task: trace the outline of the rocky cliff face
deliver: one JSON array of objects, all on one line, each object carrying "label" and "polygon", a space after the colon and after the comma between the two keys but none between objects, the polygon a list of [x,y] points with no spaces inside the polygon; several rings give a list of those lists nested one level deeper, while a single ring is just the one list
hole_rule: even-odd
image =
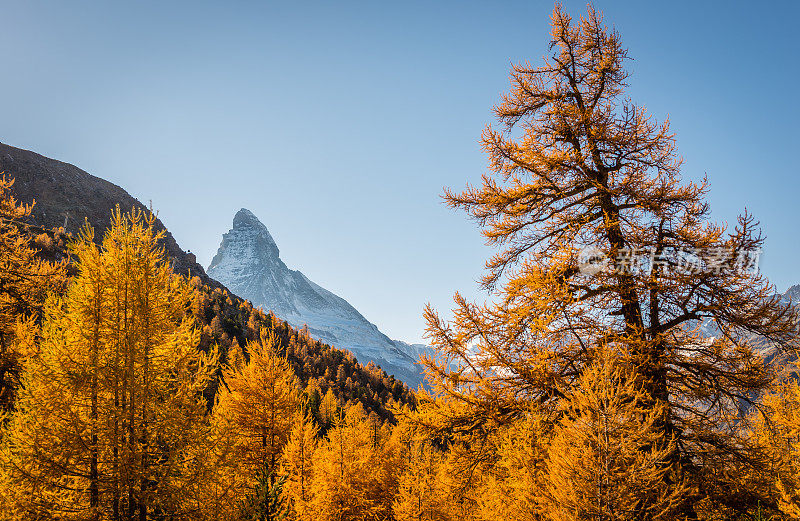
[{"label": "rocky cliff face", "polygon": [[280,318],[299,328],[307,325],[311,335],[337,347],[351,350],[361,363],[374,362],[388,373],[393,374],[414,389],[421,381],[420,367],[415,363],[424,347],[391,340],[346,301],[311,281],[299,271],[289,269],[280,258],[278,247],[265,226],[249,210],[241,209],[234,217],[232,229],[224,235],[218,251],[208,268],[208,275],[219,281],[236,294],[267,310],[271,310]]},{"label": "rocky cliff face", "polygon": [[[25,203],[36,202],[32,215],[32,224],[48,229],[66,225],[66,231],[75,234],[87,219],[94,228],[98,239],[102,238],[104,230],[109,226],[112,211],[118,204],[123,212],[135,208],[146,210],[145,206],[117,185],[92,175],[70,164],[48,158],[32,152],[0,143],[0,174],[14,179],[12,191],[16,199]],[[167,231],[162,243],[176,273],[198,275],[204,282],[214,284],[206,275],[201,265],[196,262],[194,255],[184,252],[159,219],[156,223],[156,228]]]}]

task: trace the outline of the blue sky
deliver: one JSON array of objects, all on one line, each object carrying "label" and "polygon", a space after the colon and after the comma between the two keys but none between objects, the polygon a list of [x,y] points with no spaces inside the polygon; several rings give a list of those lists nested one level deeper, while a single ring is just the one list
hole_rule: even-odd
[{"label": "blue sky", "polygon": [[[287,264],[343,297],[392,337],[417,342],[423,335],[422,306],[429,301],[446,314],[455,289],[482,301],[475,282],[489,253],[473,223],[440,204],[441,189],[476,181],[487,166],[477,140],[506,85],[510,62],[524,60],[538,62],[547,49],[551,2],[339,2],[335,3],[71,2],[0,1],[0,141],[72,163],[119,185],[147,204],[150,199],[183,248],[192,250],[206,266],[239,207],[250,208],[270,229]],[[713,216],[730,222],[745,206],[760,219],[767,239],[761,267],[780,290],[800,281],[798,219],[798,67],[800,46],[795,32],[800,3],[786,1],[765,9],[752,2],[596,2],[621,35],[632,56],[630,95],[660,119],[670,115],[687,179],[709,174]],[[584,2],[566,2],[566,9],[576,15],[586,11]]]}]

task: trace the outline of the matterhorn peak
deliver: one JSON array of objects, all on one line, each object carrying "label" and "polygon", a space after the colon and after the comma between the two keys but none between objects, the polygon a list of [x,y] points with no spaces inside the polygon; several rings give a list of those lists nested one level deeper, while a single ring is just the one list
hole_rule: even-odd
[{"label": "matterhorn peak", "polygon": [[251,211],[245,208],[241,208],[234,216],[233,223],[234,228],[262,228],[266,230],[266,228]]},{"label": "matterhorn peak", "polygon": [[211,266],[215,266],[221,259],[217,259],[232,242],[240,246],[250,253],[254,261],[261,262],[277,262],[279,258],[279,248],[266,227],[252,212],[245,208],[241,208],[234,216],[232,229],[224,235],[222,244]]},{"label": "matterhorn peak", "polygon": [[299,328],[306,326],[311,335],[332,345],[352,351],[363,364],[372,361],[414,388],[421,380],[420,369],[417,365],[419,347],[391,340],[346,301],[306,278],[300,271],[289,269],[279,257],[278,247],[264,224],[249,210],[242,207],[233,218],[233,228],[224,234],[218,251],[208,268],[208,275],[224,284],[234,293],[251,301],[254,306],[273,311],[278,317]]}]

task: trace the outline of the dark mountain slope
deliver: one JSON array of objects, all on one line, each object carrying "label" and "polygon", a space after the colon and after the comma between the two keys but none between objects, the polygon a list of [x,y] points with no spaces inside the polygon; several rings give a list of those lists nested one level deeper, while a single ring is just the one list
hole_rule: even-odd
[{"label": "dark mountain slope", "polygon": [[[144,210],[145,206],[119,186],[92,175],[70,164],[45,157],[36,153],[0,143],[0,173],[15,179],[12,191],[17,200],[28,203],[35,199],[36,203],[32,214],[33,224],[46,229],[61,227],[66,223],[66,231],[74,235],[83,224],[85,217],[95,229],[98,236],[102,237],[102,231],[108,227],[112,210],[118,205],[125,212],[135,207]],[[180,248],[170,232],[166,231],[163,244],[177,273],[195,275],[217,287],[217,282],[209,278],[201,265],[196,262],[194,255],[186,253]],[[167,230],[159,219],[156,224],[159,229]]]}]

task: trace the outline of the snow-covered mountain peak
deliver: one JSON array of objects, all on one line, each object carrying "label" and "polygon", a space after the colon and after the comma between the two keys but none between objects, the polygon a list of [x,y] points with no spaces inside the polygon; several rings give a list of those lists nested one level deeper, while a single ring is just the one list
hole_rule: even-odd
[{"label": "snow-covered mountain peak", "polygon": [[232,229],[225,233],[217,253],[208,268],[208,275],[224,284],[237,295],[251,301],[253,305],[269,310],[296,327],[308,326],[310,334],[334,346],[352,351],[361,363],[372,361],[414,388],[422,381],[419,365],[415,365],[424,346],[412,345],[390,339],[346,301],[311,281],[299,271],[289,269],[279,257],[279,249],[266,227],[252,212],[243,208],[234,217]]},{"label": "snow-covered mountain peak", "polygon": [[277,259],[279,256],[279,248],[266,227],[252,212],[242,207],[235,215],[233,221],[233,228],[230,232],[238,232],[252,235],[253,239],[259,241],[263,247],[269,250],[272,256]]},{"label": "snow-covered mountain peak", "polygon": [[249,228],[262,229],[267,232],[266,227],[252,212],[245,208],[241,208],[235,215],[233,221],[233,225],[234,229],[245,228]]},{"label": "snow-covered mountain peak", "polygon": [[248,210],[241,208],[234,217],[233,228],[223,235],[223,239],[217,253],[210,264],[209,269],[214,269],[216,274],[214,277],[221,282],[225,280],[234,280],[249,273],[269,268],[273,270],[282,270],[286,269],[279,257],[279,249],[266,227]]}]

